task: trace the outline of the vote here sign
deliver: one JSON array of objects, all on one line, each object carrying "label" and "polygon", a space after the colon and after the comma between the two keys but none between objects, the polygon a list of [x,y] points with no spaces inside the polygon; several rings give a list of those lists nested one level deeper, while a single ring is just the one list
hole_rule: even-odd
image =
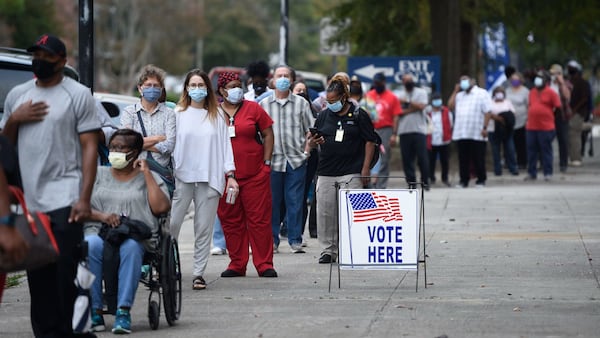
[{"label": "vote here sign", "polygon": [[420,220],[419,203],[419,190],[397,189],[376,190],[354,189],[340,189],[339,194],[339,263],[341,269],[372,269],[379,270],[383,269],[416,270],[418,263],[419,241],[418,237]]}]

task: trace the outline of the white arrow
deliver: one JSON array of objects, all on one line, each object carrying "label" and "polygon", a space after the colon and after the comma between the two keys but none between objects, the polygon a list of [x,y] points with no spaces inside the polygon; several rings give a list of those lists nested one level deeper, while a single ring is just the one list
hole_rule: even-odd
[{"label": "white arrow", "polygon": [[369,79],[372,79],[376,73],[381,72],[383,72],[386,77],[389,77],[394,75],[394,68],[392,67],[376,67],[372,64],[357,69],[353,72],[360,76],[365,77]]}]

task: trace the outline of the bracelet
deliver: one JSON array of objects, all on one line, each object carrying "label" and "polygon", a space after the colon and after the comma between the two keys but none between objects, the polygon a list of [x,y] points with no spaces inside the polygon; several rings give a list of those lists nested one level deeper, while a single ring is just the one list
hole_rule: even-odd
[{"label": "bracelet", "polygon": [[306,151],[303,152],[303,153],[306,157],[310,157],[310,153]]},{"label": "bracelet", "polygon": [[229,174],[228,173],[226,177],[228,178],[232,178],[235,179],[235,177],[234,173],[230,173]]},{"label": "bracelet", "polygon": [[14,227],[15,225],[15,215],[12,213],[8,213],[10,214],[0,217],[0,224],[2,224],[6,225],[10,227]]},{"label": "bracelet", "polygon": [[272,164],[271,160],[264,160],[264,164],[267,166],[271,166],[271,162]]}]

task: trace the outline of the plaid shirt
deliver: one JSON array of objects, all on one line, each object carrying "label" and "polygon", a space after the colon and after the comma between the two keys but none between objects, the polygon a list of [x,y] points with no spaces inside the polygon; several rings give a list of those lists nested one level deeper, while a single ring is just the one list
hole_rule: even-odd
[{"label": "plaid shirt", "polygon": [[274,147],[271,170],[279,172],[286,172],[286,164],[288,161],[293,169],[300,167],[305,162],[307,157],[304,153],[304,148],[306,139],[306,135],[310,127],[314,126],[314,119],[311,112],[309,104],[305,99],[297,95],[290,93],[288,97],[284,99],[277,99],[274,90],[273,94],[260,101],[260,106],[273,118]]},{"label": "plaid shirt", "polygon": [[485,114],[491,111],[491,98],[487,91],[477,86],[473,86],[469,93],[462,91],[456,94],[455,103],[455,123],[453,131],[453,140],[460,140],[465,139],[481,141],[486,141],[481,132],[484,128],[484,120]]}]

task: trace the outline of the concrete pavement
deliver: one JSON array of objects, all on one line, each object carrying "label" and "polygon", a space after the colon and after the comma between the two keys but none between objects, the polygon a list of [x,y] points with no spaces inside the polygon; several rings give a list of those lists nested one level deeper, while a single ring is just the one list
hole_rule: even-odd
[{"label": "concrete pavement", "polygon": [[[192,291],[191,284],[193,230],[190,219],[184,224],[180,238],[184,286],[182,315],[176,326],[169,328],[162,314],[160,330],[151,331],[146,319],[147,291],[140,287],[132,314],[134,335],[142,337],[334,337],[523,337],[599,337],[600,330],[600,154],[593,158],[585,157],[583,167],[569,169],[566,174],[555,173],[553,181],[522,182],[525,175],[495,177],[491,172],[486,187],[461,189],[434,186],[425,195],[428,287],[423,287],[423,267],[419,274],[419,291],[415,292],[416,273],[403,271],[341,271],[341,289],[337,288],[337,272],[335,268],[333,289],[328,293],[329,265],[316,264],[320,251],[316,239],[308,239],[306,254],[290,254],[284,238],[274,260],[279,279],[259,278],[250,263],[247,278],[219,278],[228,263],[228,256],[211,256],[205,277],[209,287],[203,291]],[[5,291],[4,302],[0,307],[0,337],[30,337],[28,288],[25,283]],[[405,187],[400,179],[390,181],[390,187]],[[114,318],[106,315],[107,326],[111,328]],[[600,141],[595,141],[595,147],[600,153]],[[113,335],[107,332],[98,335],[104,337]],[[455,183],[458,176],[452,172]]]}]

